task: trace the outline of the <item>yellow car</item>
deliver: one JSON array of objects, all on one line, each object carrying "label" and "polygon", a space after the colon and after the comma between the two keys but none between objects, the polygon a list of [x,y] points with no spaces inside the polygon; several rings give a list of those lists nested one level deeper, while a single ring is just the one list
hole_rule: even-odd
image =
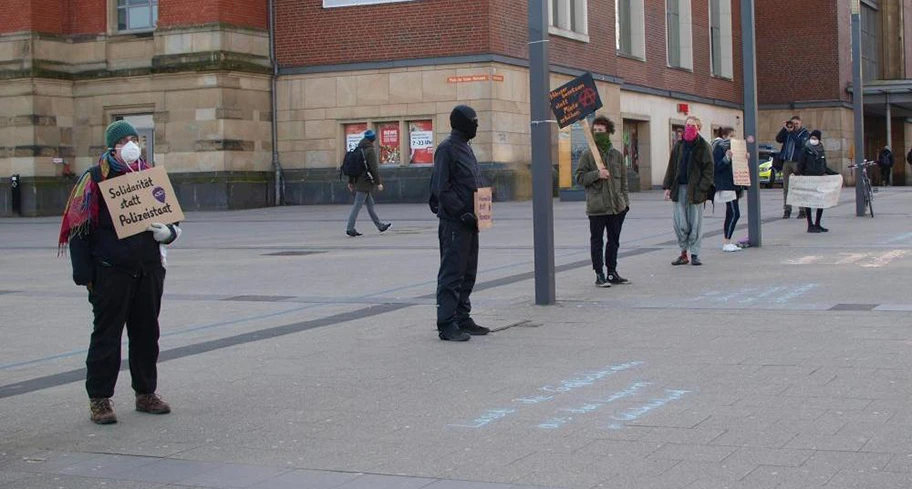
[{"label": "yellow car", "polygon": [[768,188],[772,188],[776,184],[781,185],[783,176],[781,171],[777,172],[772,166],[773,160],[771,157],[759,164],[758,171],[758,178],[759,184]]}]

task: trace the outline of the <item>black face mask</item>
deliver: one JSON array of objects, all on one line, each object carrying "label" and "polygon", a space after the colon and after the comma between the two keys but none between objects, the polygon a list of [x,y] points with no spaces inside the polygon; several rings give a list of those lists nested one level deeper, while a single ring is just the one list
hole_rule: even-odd
[{"label": "black face mask", "polygon": [[450,114],[450,119],[451,127],[466,136],[467,139],[473,139],[477,133],[478,123],[477,114],[471,107],[464,105],[457,105]]}]

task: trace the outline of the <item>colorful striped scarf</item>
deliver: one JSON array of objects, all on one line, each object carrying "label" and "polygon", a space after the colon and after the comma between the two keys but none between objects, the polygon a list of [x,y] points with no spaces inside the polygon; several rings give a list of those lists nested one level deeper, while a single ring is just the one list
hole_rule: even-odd
[{"label": "colorful striped scarf", "polygon": [[[71,237],[85,235],[97,223],[100,197],[97,184],[91,177],[91,168],[84,172],[77,182],[72,191],[63,214],[58,240],[58,254],[66,252],[67,246]],[[97,163],[100,170],[102,180],[106,180],[112,171],[117,174],[148,169],[148,165],[141,159],[128,166],[116,158],[114,150],[110,150],[101,155]]]}]

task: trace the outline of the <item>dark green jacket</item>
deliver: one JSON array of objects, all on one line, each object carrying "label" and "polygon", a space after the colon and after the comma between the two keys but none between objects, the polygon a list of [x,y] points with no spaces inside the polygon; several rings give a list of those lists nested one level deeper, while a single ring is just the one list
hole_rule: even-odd
[{"label": "dark green jacket", "polygon": [[382,180],[379,169],[379,157],[376,149],[373,143],[365,138],[359,142],[359,147],[363,150],[370,174],[373,178],[373,181],[369,178],[367,173],[363,173],[357,177],[353,183],[354,187],[357,192],[362,192],[369,193],[373,191],[377,185],[381,184]]},{"label": "dark green jacket", "polygon": [[576,182],[586,188],[586,213],[591,216],[620,214],[629,206],[627,173],[622,154],[616,149],[612,148],[608,153],[603,153],[602,157],[611,176],[607,179],[600,179],[598,167],[590,150],[586,148],[581,155],[576,173]]},{"label": "dark green jacket", "polygon": [[[694,143],[694,147],[690,154],[690,160],[687,167],[687,202],[691,204],[700,204],[707,200],[707,194],[714,181],[714,163],[711,145],[699,135]],[[676,143],[672,150],[663,183],[663,189],[670,190],[672,201],[679,202],[678,190],[679,162],[682,155],[684,140]]]}]

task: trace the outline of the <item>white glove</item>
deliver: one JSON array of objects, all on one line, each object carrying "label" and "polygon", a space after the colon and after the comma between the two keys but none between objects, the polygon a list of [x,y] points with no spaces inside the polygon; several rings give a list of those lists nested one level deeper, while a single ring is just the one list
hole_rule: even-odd
[{"label": "white glove", "polygon": [[160,223],[153,223],[145,230],[152,233],[155,240],[161,243],[165,242],[169,243],[177,238],[176,231],[173,235],[171,230],[167,225]]}]

